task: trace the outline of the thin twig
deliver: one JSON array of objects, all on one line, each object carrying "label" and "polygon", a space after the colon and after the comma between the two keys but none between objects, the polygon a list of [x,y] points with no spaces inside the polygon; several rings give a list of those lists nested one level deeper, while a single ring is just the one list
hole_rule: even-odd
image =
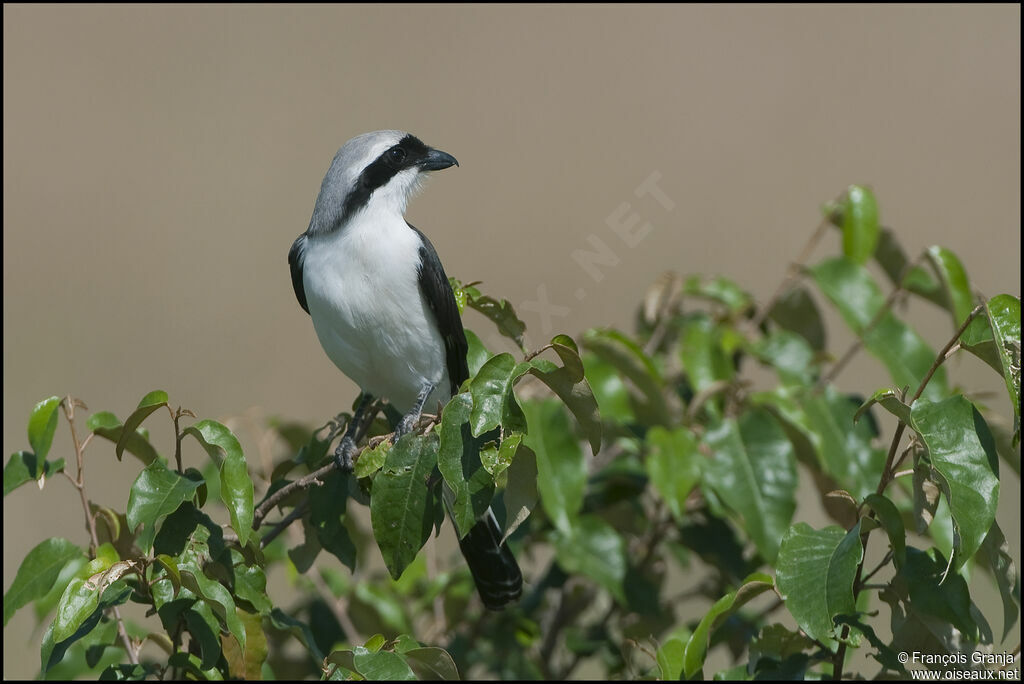
[{"label": "thin twig", "polygon": [[261,538],[260,542],[261,548],[265,548],[292,523],[303,516],[308,508],[309,502],[308,498],[302,501],[283,519],[274,525],[268,533]]},{"label": "thin twig", "polygon": [[[84,483],[84,459],[83,455],[84,443],[78,439],[74,421],[74,410],[76,405],[86,408],[85,404],[69,395],[60,403],[69,425],[74,447],[77,466],[77,479],[69,478],[78,491],[87,523],[91,544],[90,555],[94,555],[100,544],[95,524],[95,520],[91,513]],[[124,645],[131,664],[135,665],[139,664],[138,658],[126,629],[118,607],[114,606],[112,610],[117,624],[119,635]]]},{"label": "thin twig", "polygon": [[[791,282],[799,275],[805,262],[813,251],[824,234],[831,221],[831,216],[825,216],[805,245],[795,261],[790,265],[785,276],[764,306],[759,309],[757,313],[751,321],[751,325],[754,330],[758,328],[773,308]],[[832,201],[837,204],[845,194],[845,190]]]}]

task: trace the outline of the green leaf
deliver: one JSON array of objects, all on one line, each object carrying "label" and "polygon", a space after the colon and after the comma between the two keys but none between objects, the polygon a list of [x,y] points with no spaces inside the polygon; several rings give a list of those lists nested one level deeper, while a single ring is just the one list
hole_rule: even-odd
[{"label": "green leaf", "polygon": [[178,564],[181,575],[182,585],[202,598],[214,612],[243,650],[246,648],[246,634],[245,627],[236,610],[236,606],[231,593],[226,587],[217,581],[206,576],[203,571],[193,560],[189,559]]},{"label": "green leaf", "polygon": [[[925,552],[912,547],[907,547],[907,562],[894,579],[893,586],[905,601],[908,611],[905,628],[914,632],[938,630],[938,634],[933,633],[939,642],[948,648],[958,650],[962,645],[962,637],[978,644],[984,633],[974,618],[982,616],[971,603],[967,584],[962,575],[955,573],[947,573],[948,563],[939,550],[932,548]],[[903,634],[903,622],[898,614],[893,617],[893,649],[906,650],[901,642],[909,637],[912,643],[921,637],[917,634]],[[952,632],[951,627],[960,632],[960,636]]]},{"label": "green leaf", "polygon": [[425,436],[407,435],[398,441],[389,453],[382,469],[373,480],[370,505],[373,532],[387,567],[393,579],[398,579],[430,535],[435,515],[434,498],[428,490],[428,479],[438,460],[438,437],[433,433]]},{"label": "green leaf", "polygon": [[857,567],[863,555],[859,523],[848,532],[836,526],[815,530],[805,523],[798,523],[789,528],[782,540],[777,563],[777,588],[798,625],[812,638],[817,639],[835,653],[839,643],[834,638],[833,617],[840,614],[852,614],[856,610],[853,587]]},{"label": "green leaf", "polygon": [[56,615],[44,634],[41,649],[41,665],[43,674],[62,660],[68,648],[91,632],[99,623],[104,613],[108,608],[126,603],[132,592],[123,581],[115,582],[103,591],[102,596],[82,578],[74,578],[68,585],[58,603]]},{"label": "green leaf", "polygon": [[28,423],[28,439],[34,453],[40,462],[44,461],[50,449],[56,428],[58,416],[58,411],[61,401],[59,397],[53,396],[41,401],[34,407]]},{"label": "green leaf", "polygon": [[911,413],[911,427],[916,431],[927,448],[932,467],[939,475],[937,482],[948,500],[955,528],[953,570],[957,571],[977,551],[995,519],[999,491],[998,462],[993,439],[983,418],[974,406],[960,394],[940,402],[917,401],[913,406]]},{"label": "green leaf", "polygon": [[139,475],[131,487],[126,514],[129,528],[134,531],[139,524],[145,524],[145,531],[140,537],[138,543],[143,550],[148,550],[155,531],[155,525],[163,517],[175,511],[184,502],[191,499],[200,483],[189,479],[169,470],[161,461],[157,460],[148,465]]},{"label": "green leaf", "polygon": [[648,451],[645,463],[647,472],[651,482],[677,521],[682,522],[686,511],[686,500],[690,492],[700,479],[701,465],[705,460],[698,450],[698,440],[688,428],[683,427],[670,431],[660,426],[655,426],[648,431],[645,439]]},{"label": "green leaf", "polygon": [[322,547],[341,561],[351,572],[355,571],[357,549],[344,523],[346,514],[350,474],[341,472],[328,475],[322,487],[312,487],[309,494],[310,510],[310,525],[315,529],[317,538]]},{"label": "green leaf", "polygon": [[362,646],[356,646],[353,650],[353,663],[356,671],[369,681],[402,681],[415,680],[416,676],[403,658],[397,654],[389,651],[381,651],[373,652]]},{"label": "green leaf", "polygon": [[857,263],[864,264],[874,253],[879,239],[879,223],[877,203],[871,190],[863,186],[851,185],[842,201],[842,216],[843,250],[845,255]]},{"label": "green leaf", "polygon": [[601,444],[602,426],[598,405],[590,386],[585,378],[583,363],[574,342],[565,335],[555,336],[548,346],[556,352],[563,364],[560,368],[541,359],[535,359],[529,362],[529,372],[549,387],[565,404],[576,419],[589,441],[594,455],[598,452]]},{"label": "green leaf", "polygon": [[39,466],[40,460],[31,452],[22,450],[13,454],[4,469],[4,497],[25,483],[36,480],[37,475],[45,472]]},{"label": "green leaf", "polygon": [[680,680],[683,671],[685,644],[681,639],[673,637],[666,641],[658,650],[656,654],[656,659],[659,669],[661,680],[668,681]]},{"label": "green leaf", "polygon": [[685,647],[683,655],[683,673],[687,679],[693,678],[703,667],[711,633],[730,615],[751,600],[774,586],[773,578],[762,573],[754,573],[745,579],[743,584],[738,590],[727,594],[716,602],[694,630]]},{"label": "green leaf", "polygon": [[506,352],[494,356],[483,365],[478,373],[470,382],[470,392],[472,396],[471,427],[474,436],[479,436],[502,424],[507,429],[522,430],[522,413],[512,392],[514,381],[527,370],[529,366],[517,364],[511,354]]},{"label": "green leaf", "polygon": [[817,450],[818,459],[826,473],[835,479],[840,488],[847,490],[858,500],[875,491],[885,460],[886,452],[873,444],[874,434],[869,420],[854,422],[860,401],[838,393],[830,384],[821,394],[806,393],[799,404],[804,414],[796,413],[802,421],[802,428]]},{"label": "green leaf", "polygon": [[877,403],[881,405],[905,424],[910,424],[910,406],[904,403],[903,401],[895,391],[888,389],[882,389],[875,392],[870,399],[865,402],[859,407],[854,415],[854,422],[857,422],[864,413],[869,410],[871,406]]},{"label": "green leaf", "polygon": [[873,493],[866,497],[865,502],[875,513],[878,520],[887,533],[897,569],[901,568],[904,564],[906,559],[906,532],[902,517],[896,506],[886,497]]},{"label": "green leaf", "polygon": [[629,392],[621,374],[616,367],[593,354],[584,355],[585,375],[597,402],[602,419],[609,422],[628,423],[635,421],[635,417],[631,403]]},{"label": "green leaf", "polygon": [[705,481],[725,504],[740,515],[744,522],[745,528],[761,554],[769,562],[773,562],[778,552],[778,544],[792,517],[795,507],[794,497],[797,483],[795,457],[792,444],[776,421],[764,409],[755,409],[743,415],[738,423],[732,419],[724,420],[706,433],[705,440],[712,450],[713,456],[707,467]]},{"label": "green leaf", "polygon": [[461,679],[455,663],[451,655],[442,648],[432,647],[406,649],[402,654],[407,664],[419,680],[437,680],[452,681]]},{"label": "green leaf", "polygon": [[584,334],[584,345],[587,351],[592,353],[616,368],[621,375],[631,381],[640,394],[641,401],[637,407],[639,413],[646,414],[652,424],[670,425],[669,410],[663,395],[664,382],[652,359],[632,340],[614,329],[603,330],[591,329]]},{"label": "green leaf", "polygon": [[986,309],[999,353],[1006,385],[1014,412],[1014,444],[1019,443],[1020,414],[1021,362],[1021,322],[1020,299],[1004,294],[992,298],[986,304]]},{"label": "green leaf", "polygon": [[503,498],[506,512],[505,532],[502,543],[526,520],[538,500],[537,482],[538,478],[537,458],[533,450],[521,443],[518,448],[516,456],[507,470],[506,486]]},{"label": "green leaf", "polygon": [[895,672],[904,679],[908,679],[909,675],[903,665],[899,660],[899,655],[876,635],[873,629],[868,625],[858,620],[853,616],[841,615],[836,617],[835,621],[837,625],[846,625],[863,634],[868,640],[874,650],[867,653],[880,663],[887,670]]},{"label": "green leaf", "polygon": [[354,475],[358,478],[368,477],[379,470],[383,465],[393,445],[389,440],[383,440],[376,446],[372,448],[368,448],[361,452],[355,463],[354,471]]},{"label": "green leaf", "polygon": [[477,444],[471,433],[469,421],[473,408],[473,397],[466,392],[452,398],[443,411],[439,432],[438,468],[454,495],[451,510],[457,534],[461,537],[467,534],[489,505],[494,491],[493,479],[483,466]]},{"label": "green leaf", "polygon": [[242,545],[246,544],[251,533],[254,516],[254,487],[248,473],[247,464],[238,440],[226,426],[213,420],[203,420],[187,428],[183,432],[195,437],[215,462],[223,453],[223,460],[220,466],[220,490],[222,500],[228,509],[232,524]]},{"label": "green leaf", "polygon": [[960,346],[982,360],[1002,376],[1003,372],[1002,362],[994,338],[988,315],[975,317],[960,336]]},{"label": "green leaf", "polygon": [[478,336],[469,329],[465,329],[465,333],[468,345],[467,356],[467,363],[470,377],[475,376],[479,371],[480,367],[492,356]]},{"label": "green leaf", "polygon": [[494,478],[498,478],[511,464],[522,443],[523,433],[515,432],[510,434],[501,442],[500,446],[493,446],[481,449],[480,458],[483,468]]},{"label": "green leaf", "polygon": [[[809,270],[821,290],[836,307],[847,324],[863,341],[869,352],[884,363],[888,370],[895,386],[917,388],[931,367],[936,354],[914,330],[895,317],[890,309],[880,313],[886,299],[868,271],[863,267],[847,259],[840,257],[827,260]],[[930,399],[945,396],[948,392],[945,370],[940,366],[931,379],[922,396]]]},{"label": "green leaf", "polygon": [[686,319],[683,325],[679,352],[683,367],[695,392],[700,393],[716,382],[731,379],[735,372],[731,362],[722,346],[721,332],[706,314]]},{"label": "green leaf", "polygon": [[120,460],[130,438],[135,434],[137,429],[148,416],[160,408],[167,405],[168,397],[165,391],[155,390],[144,396],[137,408],[125,421],[121,437],[116,446],[116,457]]},{"label": "green leaf", "polygon": [[19,567],[13,582],[8,590],[4,595],[3,604],[5,626],[16,611],[27,604],[44,596],[51,590],[64,567],[75,559],[84,558],[85,554],[78,546],[63,538],[50,538],[35,546],[26,556]]},{"label": "green leaf", "polygon": [[1000,593],[1004,610],[1004,628],[1001,640],[1005,641],[1010,631],[1019,618],[1021,605],[1020,596],[1020,578],[1015,568],[1008,544],[997,522],[994,522],[979,550],[977,559],[992,574]]},{"label": "green leaf", "polygon": [[626,601],[623,583],[626,576],[627,566],[625,542],[618,532],[602,519],[593,515],[580,515],[567,532],[556,528],[552,538],[558,564],[568,574],[582,574],[592,579],[609,592],[623,605]]},{"label": "green leaf", "polygon": [[687,278],[683,285],[682,292],[690,296],[706,298],[724,305],[731,316],[736,317],[748,310],[753,304],[752,297],[734,282],[726,278],[720,276],[705,280],[700,276],[695,275]]},{"label": "green leaf", "polygon": [[804,387],[812,385],[817,375],[815,352],[803,337],[787,330],[772,330],[769,334],[757,342],[752,350],[760,360],[771,365],[776,371],[783,384]]},{"label": "green leaf", "polygon": [[768,318],[782,329],[800,336],[808,343],[813,350],[820,351],[825,348],[826,340],[825,328],[820,311],[806,288],[801,286],[789,290],[777,300],[768,314]]},{"label": "green leaf", "polygon": [[[87,427],[95,434],[117,444],[122,442],[122,436],[124,436],[123,426],[114,414],[109,412],[98,412],[90,416],[87,422]],[[158,454],[145,435],[138,430],[124,438],[124,449],[139,459],[145,466],[158,458]]]},{"label": "green leaf", "polygon": [[938,275],[948,302],[947,307],[952,317],[953,330],[958,329],[963,323],[974,308],[974,298],[971,291],[966,271],[957,256],[951,251],[939,246],[932,246],[927,249],[925,254]]},{"label": "green leaf", "polygon": [[549,400],[524,402],[524,409],[530,429],[523,442],[535,453],[538,476],[537,482],[542,506],[556,528],[564,534],[568,534],[578,513],[582,507],[587,474],[583,452],[573,436],[569,422],[561,403],[556,400]]}]

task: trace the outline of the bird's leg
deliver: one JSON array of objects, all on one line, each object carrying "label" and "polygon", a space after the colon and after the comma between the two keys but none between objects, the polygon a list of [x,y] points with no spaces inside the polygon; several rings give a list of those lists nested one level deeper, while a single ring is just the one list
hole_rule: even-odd
[{"label": "bird's leg", "polygon": [[357,432],[365,411],[372,400],[370,393],[363,392],[353,416],[346,429],[345,433],[334,454],[336,463],[343,472],[352,472],[354,468],[353,457],[356,451],[356,441]]},{"label": "bird's leg", "polygon": [[399,422],[394,433],[394,442],[397,442],[404,435],[412,431],[422,414],[423,409],[427,399],[436,387],[436,383],[428,383],[424,384],[418,395],[414,406]]}]

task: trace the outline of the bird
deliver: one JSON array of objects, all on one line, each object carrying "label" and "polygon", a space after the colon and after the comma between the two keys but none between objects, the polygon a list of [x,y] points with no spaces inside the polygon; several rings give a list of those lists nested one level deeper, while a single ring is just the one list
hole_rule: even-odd
[{"label": "bird", "polygon": [[[467,342],[455,296],[436,250],[426,235],[403,217],[409,200],[420,188],[427,173],[459,165],[454,156],[426,145],[412,134],[396,130],[380,130],[352,137],[338,149],[322,182],[308,227],[293,243],[288,256],[293,288],[299,305],[310,315],[317,337],[329,359],[362,389],[355,413],[334,455],[339,468],[350,473],[356,448],[355,429],[373,398],[384,398],[403,415],[394,430],[395,441],[412,430],[425,408],[445,404],[468,377]],[[486,608],[498,611],[518,599],[522,591],[522,574],[513,554],[503,542],[503,532],[490,507],[458,541]]]}]

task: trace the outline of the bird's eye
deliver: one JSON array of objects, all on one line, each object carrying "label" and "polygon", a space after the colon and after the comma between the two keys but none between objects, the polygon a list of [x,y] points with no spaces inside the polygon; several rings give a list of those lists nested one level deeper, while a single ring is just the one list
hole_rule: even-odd
[{"label": "bird's eye", "polygon": [[399,147],[395,147],[388,150],[388,157],[391,162],[396,164],[400,164],[405,160],[406,156],[406,151]]}]

